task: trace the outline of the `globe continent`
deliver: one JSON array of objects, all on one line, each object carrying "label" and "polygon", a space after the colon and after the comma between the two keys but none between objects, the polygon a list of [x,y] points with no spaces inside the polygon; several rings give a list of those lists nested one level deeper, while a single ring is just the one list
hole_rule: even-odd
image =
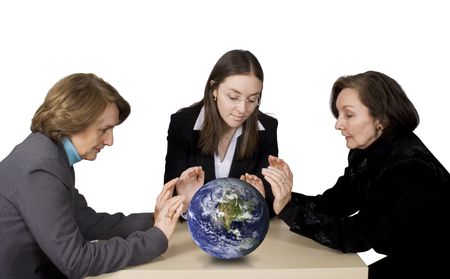
[{"label": "globe continent", "polygon": [[193,197],[189,206],[187,220],[189,230],[194,241],[202,250],[215,257],[222,259],[236,259],[247,255],[253,251],[262,243],[268,230],[269,224],[269,213],[267,205],[263,197],[254,187],[247,183],[235,178],[220,178],[209,182],[199,189]]}]

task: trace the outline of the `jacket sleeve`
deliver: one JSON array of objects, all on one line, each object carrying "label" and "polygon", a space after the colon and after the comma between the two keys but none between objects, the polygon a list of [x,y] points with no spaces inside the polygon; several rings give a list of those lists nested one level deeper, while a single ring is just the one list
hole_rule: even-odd
[{"label": "jacket sleeve", "polygon": [[[360,209],[356,214],[346,216],[345,204],[350,199],[344,196],[350,193],[344,191],[340,194],[325,192],[323,196],[309,197],[294,193],[291,201],[282,211],[279,216],[290,226],[292,231],[313,239],[322,244],[344,252],[360,252],[376,247],[381,247],[376,251],[386,254],[409,251],[414,254],[414,249],[418,249],[417,239],[422,238],[432,230],[426,229],[435,225],[430,222],[438,211],[432,209],[438,195],[433,194],[430,185],[436,185],[436,177],[434,168],[424,161],[416,160],[396,162],[382,172],[372,187],[370,195],[367,199],[365,207]],[[339,203],[343,204],[344,210],[339,210]],[[337,209],[337,215],[329,210]]]},{"label": "jacket sleeve", "polygon": [[274,198],[270,184],[265,180],[262,174],[262,168],[266,168],[269,165],[268,160],[269,155],[278,156],[277,129],[278,123],[276,119],[272,119],[271,123],[267,126],[268,132],[263,135],[261,149],[258,166],[254,174],[262,179],[264,185],[265,195],[265,199],[268,206],[270,215],[272,217],[276,215],[273,209],[273,204]]},{"label": "jacket sleeve", "polygon": [[[75,207],[73,199],[79,199],[78,194],[62,179],[60,163],[55,160],[47,159],[30,168],[23,176],[19,192],[18,206],[29,229],[42,250],[57,267],[69,278],[81,278],[91,275],[97,275],[118,270],[126,266],[145,263],[165,252],[168,242],[162,231],[155,227],[146,230],[129,233],[126,238],[118,237],[112,237],[103,241],[91,242],[85,239],[75,217]],[[110,224],[102,226],[106,229]]]},{"label": "jacket sleeve", "polygon": [[180,176],[183,171],[189,167],[189,157],[191,145],[187,139],[189,136],[182,134],[187,131],[186,127],[181,122],[177,114],[171,115],[171,120],[169,126],[167,140],[167,148],[164,178],[164,183],[166,183],[172,179]]},{"label": "jacket sleeve", "polygon": [[280,213],[279,217],[287,223],[292,231],[310,238],[326,246],[346,252],[364,251],[370,249],[364,239],[360,237],[360,216],[354,213],[358,211],[357,196],[357,192],[348,179],[347,168],[344,176],[340,177],[334,187],[327,190],[321,195],[313,196],[308,196],[298,193],[292,193],[291,201],[286,206]]}]

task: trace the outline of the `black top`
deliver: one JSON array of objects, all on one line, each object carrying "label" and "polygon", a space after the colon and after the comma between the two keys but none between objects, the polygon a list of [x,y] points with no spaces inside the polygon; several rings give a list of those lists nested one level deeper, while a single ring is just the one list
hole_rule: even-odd
[{"label": "black top", "polygon": [[297,193],[292,193],[292,199],[279,215],[290,227],[292,231],[313,239],[322,244],[346,252],[359,252],[373,248],[376,252],[396,257],[409,258],[437,257],[444,252],[449,259],[450,243],[449,232],[450,224],[450,175],[414,133],[409,134],[393,139],[380,138],[366,149],[350,150],[348,158],[348,165],[343,176],[339,178],[335,186],[318,196],[307,196]]},{"label": "black top", "polygon": [[[205,172],[205,184],[210,181],[216,179],[215,172],[214,155],[204,155],[198,147],[198,142],[200,131],[193,129],[202,106],[185,108],[172,115],[168,131],[167,142],[167,149],[164,180],[165,183],[176,177],[179,177],[183,171],[190,167],[197,166],[201,166]],[[239,178],[243,174],[248,173],[256,175],[263,180],[266,195],[266,199],[272,216],[274,215],[273,210],[273,196],[270,185],[264,179],[261,173],[261,169],[268,166],[268,155],[278,156],[277,133],[277,127],[278,123],[276,119],[258,111],[258,119],[265,129],[258,132],[260,137],[260,143],[255,153],[249,158],[237,160],[237,152],[235,152],[230,169],[229,177]],[[237,146],[241,143],[241,137],[238,137]]]}]

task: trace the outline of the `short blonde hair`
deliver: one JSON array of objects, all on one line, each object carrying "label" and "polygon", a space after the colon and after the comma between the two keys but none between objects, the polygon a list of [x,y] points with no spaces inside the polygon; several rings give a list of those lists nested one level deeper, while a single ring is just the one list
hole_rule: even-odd
[{"label": "short blonde hair", "polygon": [[49,91],[43,103],[37,110],[32,120],[31,129],[32,133],[39,132],[45,134],[54,141],[58,141],[65,137],[81,131],[90,125],[104,110],[109,103],[114,103],[117,107],[119,111],[119,120],[118,124],[120,124],[127,118],[130,113],[130,105],[118,92],[115,88],[94,74],[76,73],[63,78],[56,83]]}]

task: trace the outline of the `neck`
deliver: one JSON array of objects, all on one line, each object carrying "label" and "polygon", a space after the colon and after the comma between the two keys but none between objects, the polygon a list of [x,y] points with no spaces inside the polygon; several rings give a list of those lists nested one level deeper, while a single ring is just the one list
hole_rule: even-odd
[{"label": "neck", "polygon": [[223,138],[227,139],[231,139],[236,131],[238,129],[236,128],[228,128],[224,133],[222,137]]}]

